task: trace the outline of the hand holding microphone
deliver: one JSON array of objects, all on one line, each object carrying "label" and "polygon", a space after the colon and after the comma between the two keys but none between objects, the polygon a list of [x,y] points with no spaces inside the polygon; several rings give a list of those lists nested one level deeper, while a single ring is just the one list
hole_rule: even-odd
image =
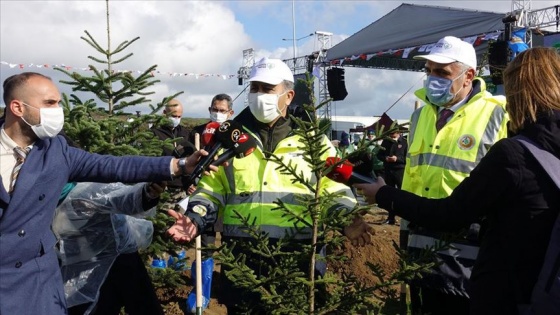
[{"label": "hand holding microphone", "polygon": [[368,203],[372,204],[376,203],[375,196],[378,190],[385,185],[385,181],[380,177],[374,179],[360,174],[353,171],[353,165],[347,161],[341,161],[341,159],[337,157],[328,157],[325,166],[327,167],[332,167],[331,171],[326,174],[327,177],[337,182],[352,186],[359,190],[364,197],[364,198]]},{"label": "hand holding microphone", "polygon": [[325,175],[329,178],[337,182],[345,184],[348,186],[351,186],[356,183],[372,183],[376,181],[372,178],[355,172],[354,173],[353,164],[346,160],[342,161],[337,157],[328,157],[326,161],[325,167],[327,168],[332,167],[330,171]]},{"label": "hand holding microphone", "polygon": [[380,188],[386,185],[385,181],[382,177],[378,177],[376,180],[371,183],[357,183],[352,186],[359,190],[360,190],[361,195],[363,195],[365,201],[369,203],[369,204],[373,204],[377,203],[376,199],[376,195]]},{"label": "hand holding microphone", "polygon": [[[233,120],[229,120],[221,124],[214,122],[209,123],[202,135],[203,141],[206,145],[204,147],[208,154],[200,159],[192,172],[183,179],[183,188],[188,188],[190,185],[195,184],[197,179],[201,176],[204,171],[213,166],[218,166],[234,157],[242,158],[252,153],[256,147],[256,141],[248,134],[243,132],[242,126]],[[223,153],[214,159],[221,148],[225,149]]]}]

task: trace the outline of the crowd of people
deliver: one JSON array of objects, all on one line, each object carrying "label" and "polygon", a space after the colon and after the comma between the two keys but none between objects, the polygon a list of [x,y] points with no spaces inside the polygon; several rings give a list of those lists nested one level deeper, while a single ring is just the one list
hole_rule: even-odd
[{"label": "crowd of people", "polygon": [[[296,124],[287,112],[295,96],[293,73],[282,60],[263,58],[252,67],[247,106],[234,119],[257,144],[253,152],[242,159],[233,159],[220,166],[210,166],[198,182],[186,188],[180,177],[190,175],[208,152],[195,145],[194,133],[204,134],[206,123],[189,130],[180,124],[184,107],[176,98],[168,102],[163,113],[170,124],[151,128],[155,137],[173,144],[162,147],[162,157],[97,155],[76,148],[62,132],[64,121],[60,91],[49,77],[29,71],[9,77],[3,83],[4,116],[0,120],[0,314],[118,314],[123,306],[129,314],[163,314],[138,251],[148,245],[153,229],[149,221],[131,215],[148,216],[164,189],[175,189],[174,204],[189,195],[188,204],[183,208],[168,204],[169,214],[176,222],[166,231],[175,242],[189,242],[199,235],[204,236],[204,245],[213,244],[218,222],[224,245],[251,239],[239,217],[249,215],[274,245],[296,228],[295,240],[308,240],[312,235],[304,220],[293,222],[275,210],[278,198],[292,209],[303,208],[295,196],[316,194],[307,186],[293,181],[290,175],[278,170],[270,155],[298,165],[304,174],[312,174],[312,166],[304,159]],[[436,248],[434,268],[409,282],[412,314],[518,314],[529,304],[560,207],[560,190],[522,143],[508,137],[521,134],[560,159],[560,54],[551,48],[532,48],[517,55],[503,72],[505,97],[488,93],[484,80],[477,76],[477,56],[472,45],[452,36],[445,36],[427,54],[414,57],[425,61],[426,79],[423,87],[414,94],[426,104],[412,113],[406,138],[396,129],[379,143],[374,142],[375,135],[368,131],[365,148],[347,137],[333,142],[322,136],[323,156],[368,156],[366,175],[372,177],[372,183],[348,186],[325,177],[320,192],[339,196],[330,211],[349,211],[356,206],[356,194],[390,212],[386,224],[396,224],[400,216],[401,247],[415,258],[428,248]],[[231,314],[247,310],[239,307],[259,298],[254,292],[240,289],[224,275],[219,298]],[[234,116],[232,97],[219,93],[209,102],[209,123],[222,124]],[[359,215],[342,231],[352,244],[369,243],[373,229]],[[122,288],[122,277],[135,278],[134,288]],[[238,247],[233,247],[232,255],[255,255]],[[313,273],[324,276],[327,266],[319,263]],[[264,271],[247,261],[259,278]],[[228,272],[228,266],[221,266],[222,275]],[[304,275],[312,271],[301,267]],[[210,251],[202,259],[211,259]],[[323,247],[316,254],[324,255]]]}]

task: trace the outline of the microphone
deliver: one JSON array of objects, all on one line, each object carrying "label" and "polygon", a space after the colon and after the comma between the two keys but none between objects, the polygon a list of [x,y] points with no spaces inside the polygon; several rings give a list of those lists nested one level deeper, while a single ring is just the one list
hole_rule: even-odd
[{"label": "microphone", "polygon": [[237,158],[242,158],[252,153],[255,149],[257,145],[255,139],[248,134],[246,133],[240,135],[237,142],[230,148],[216,158],[210,165],[218,166],[229,160],[234,157]]},{"label": "microphone", "polygon": [[204,145],[204,150],[210,153],[199,162],[191,174],[182,178],[183,189],[187,190],[192,184],[195,184],[200,175],[209,164],[222,146],[222,143],[216,141],[215,136],[216,132],[221,125],[217,122],[209,122],[205,127],[202,133],[201,138],[202,145]]},{"label": "microphone", "polygon": [[[224,162],[235,156],[242,157],[251,153],[256,148],[256,141],[247,134],[243,133],[242,124],[229,120],[221,124],[216,122],[212,122],[206,125],[205,133],[203,131],[203,140],[206,144],[205,149],[209,154],[201,159],[191,174],[183,179],[183,188],[186,189],[195,182],[209,165],[220,165]],[[222,147],[227,150],[217,158],[220,160],[214,161],[214,158]]]},{"label": "microphone", "polygon": [[216,132],[216,130],[220,127],[220,123],[216,122],[209,122],[205,127],[204,131],[202,132],[201,139],[201,143],[206,151],[209,151],[216,141],[215,142],[214,136]]},{"label": "microphone", "polygon": [[356,183],[375,183],[374,179],[355,172],[353,170],[353,164],[345,160],[341,162],[341,159],[337,157],[328,157],[326,161],[325,167],[327,168],[331,167],[331,170],[325,175],[329,178],[337,182],[342,183],[348,186],[351,186]]}]

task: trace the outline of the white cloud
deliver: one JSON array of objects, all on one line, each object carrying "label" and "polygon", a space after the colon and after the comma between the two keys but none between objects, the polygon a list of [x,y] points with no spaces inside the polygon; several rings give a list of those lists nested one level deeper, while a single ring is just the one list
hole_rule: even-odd
[{"label": "white cloud", "polygon": [[[281,41],[293,37],[292,1],[130,1],[110,0],[111,45],[113,49],[123,41],[141,37],[124,52],[135,54],[128,60],[113,67],[120,70],[144,70],[157,63],[159,72],[154,78],[162,81],[151,89],[156,92],[151,98],[154,104],[166,96],[181,91],[185,93],[178,97],[186,106],[186,115],[193,117],[206,117],[208,104],[212,96],[218,93],[227,93],[235,98],[244,88],[237,84],[237,78],[225,80],[216,76],[201,77],[178,75],[187,73],[208,74],[236,74],[243,61],[243,49],[254,48],[256,60],[264,56],[283,59],[293,58],[292,41]],[[58,81],[64,76],[50,69],[26,68],[29,64],[63,64],[80,68],[92,63],[86,56],[99,54],[80,38],[87,29],[102,47],[107,47],[107,38],[105,1],[0,1],[0,60],[24,65],[24,70],[42,72]],[[419,73],[369,69],[345,68],[348,97],[332,106],[337,115],[380,115],[412,86],[415,86],[388,112],[391,117],[405,119],[411,113],[415,100],[412,92],[421,86]],[[332,46],[372,23],[401,4],[397,1],[299,1],[295,2],[296,14],[296,39],[318,30],[332,32]],[[444,6],[507,13],[511,8],[511,0],[497,1],[407,1],[414,4]],[[306,55],[321,48],[315,36],[296,41],[298,56]],[[18,67],[12,69],[2,64],[0,75],[2,81],[8,76],[21,71]],[[532,1],[533,9],[555,6],[558,1]],[[244,97],[240,96],[233,106],[238,113],[242,109]],[[70,92],[67,86],[59,85],[64,92]],[[84,75],[88,75],[86,71],[75,70]]]}]

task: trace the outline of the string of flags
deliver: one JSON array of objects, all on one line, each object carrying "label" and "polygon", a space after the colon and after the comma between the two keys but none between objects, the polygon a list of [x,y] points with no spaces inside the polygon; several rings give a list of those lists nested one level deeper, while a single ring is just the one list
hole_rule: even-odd
[{"label": "string of flags", "polygon": [[[422,53],[429,52],[436,43],[435,43],[418,46],[410,47],[399,49],[391,49],[374,53],[366,54],[355,55],[339,59],[332,60],[330,61],[331,65],[341,65],[345,62],[352,61],[360,59],[365,60],[369,60],[374,57],[378,56],[388,55],[396,57],[400,57],[404,59],[409,58],[409,55],[414,51],[418,53]],[[471,44],[476,47],[482,43],[482,41],[497,40],[502,31],[498,31],[492,33],[479,35],[463,38],[461,39]]]},{"label": "string of flags", "polygon": [[[11,63],[4,61],[0,61],[1,66],[7,66],[13,69],[16,68],[22,69],[35,68],[61,68],[70,71],[80,70],[81,71],[91,71],[91,67],[76,67],[70,66],[63,64],[36,64],[32,63],[28,64],[20,63]],[[168,72],[155,70],[151,72],[151,76],[162,75],[166,75],[172,77],[194,77],[195,79],[211,77],[215,77],[220,78],[224,80],[230,79],[237,78],[237,74],[219,74],[197,73]],[[135,70],[137,71],[127,70],[113,70],[114,72],[133,73],[141,74],[146,71]]]}]

